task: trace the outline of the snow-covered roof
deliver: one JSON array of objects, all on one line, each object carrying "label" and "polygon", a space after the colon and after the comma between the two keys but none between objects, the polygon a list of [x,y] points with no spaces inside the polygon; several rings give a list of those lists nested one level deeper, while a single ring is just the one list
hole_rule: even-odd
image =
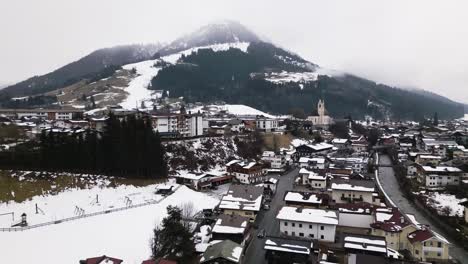
[{"label": "snow-covered roof", "polygon": [[320,158],[316,157],[314,158],[302,157],[299,159],[299,163],[306,163],[310,162],[320,164],[324,164],[325,162],[325,158]]},{"label": "snow-covered roof", "polygon": [[431,167],[433,166],[422,166],[422,169],[426,172],[462,172],[461,170],[455,167],[443,166]]},{"label": "snow-covered roof", "polygon": [[344,239],[344,248],[347,249],[355,249],[365,251],[369,251],[383,253],[387,253],[387,251],[386,242],[384,237],[369,236],[359,235],[347,235]]},{"label": "snow-covered roof", "polygon": [[278,238],[274,237],[276,238],[268,238],[265,242],[264,250],[268,250],[277,251],[292,253],[308,255],[310,254],[310,248],[312,247],[311,242],[306,241],[294,240],[282,238]]},{"label": "snow-covered roof", "polygon": [[217,220],[213,228],[213,233],[234,234],[243,234],[246,230],[249,219],[249,218],[231,214],[232,215],[229,215],[221,214]]},{"label": "snow-covered roof", "polygon": [[355,191],[366,192],[373,192],[375,191],[375,187],[373,182],[372,181],[352,180],[348,180],[350,181],[336,181],[332,182],[331,187],[332,190]]},{"label": "snow-covered roof", "polygon": [[332,141],[333,144],[344,144],[348,142],[350,140],[346,139],[338,138],[334,138]]},{"label": "snow-covered roof", "polygon": [[299,222],[314,223],[318,223],[332,225],[338,225],[338,219],[336,211],[329,211],[320,209],[300,208],[293,207],[287,206],[282,207],[277,216],[277,219],[282,220],[295,221]]},{"label": "snow-covered roof", "polygon": [[311,193],[288,191],[285,196],[284,199],[285,202],[296,202],[307,204],[321,204],[322,202],[322,198],[317,195],[318,194]]},{"label": "snow-covered roof", "polygon": [[254,186],[248,185],[231,185],[226,195],[224,195],[218,208],[225,209],[241,210],[252,211],[259,211],[260,209],[263,196],[263,187]]}]

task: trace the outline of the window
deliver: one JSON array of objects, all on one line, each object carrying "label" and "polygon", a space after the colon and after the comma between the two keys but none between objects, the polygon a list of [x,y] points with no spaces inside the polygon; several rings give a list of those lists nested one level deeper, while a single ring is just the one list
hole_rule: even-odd
[{"label": "window", "polygon": [[320,238],[323,239],[324,239],[324,235],[321,235]]},{"label": "window", "polygon": [[320,229],[323,230],[324,230],[324,226],[320,226]]},{"label": "window", "polygon": [[437,252],[437,256],[440,257],[441,257],[441,252]]},{"label": "window", "polygon": [[424,255],[427,256],[428,254],[428,252],[426,251],[424,251]]},{"label": "window", "polygon": [[304,233],[299,233],[299,236],[304,237]]},{"label": "window", "polygon": [[415,250],[415,254],[418,255],[419,255],[419,251],[417,250]]},{"label": "window", "polygon": [[299,224],[299,227],[302,228],[302,224]]},{"label": "window", "polygon": [[284,231],[285,235],[288,235],[288,231]]},{"label": "window", "polygon": [[309,229],[312,229],[312,225],[309,225]]},{"label": "window", "polygon": [[288,222],[284,222],[284,226],[288,226]]},{"label": "window", "polygon": [[314,234],[310,234],[308,235],[312,238],[314,238]]},{"label": "window", "polygon": [[442,247],[442,243],[440,242],[438,242],[437,247],[440,247],[438,248]]},{"label": "window", "polygon": [[292,227],[295,227],[295,223],[292,223]]},{"label": "window", "polygon": [[295,236],[295,232],[292,232],[292,236]]}]

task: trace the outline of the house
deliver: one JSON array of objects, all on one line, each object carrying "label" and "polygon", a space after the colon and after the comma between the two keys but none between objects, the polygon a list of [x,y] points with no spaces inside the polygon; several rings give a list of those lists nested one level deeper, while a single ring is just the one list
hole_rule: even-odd
[{"label": "house", "polygon": [[359,234],[368,234],[371,228],[371,225],[374,221],[374,213],[376,206],[372,204],[366,203],[343,203],[337,204],[332,207],[335,210],[339,212],[338,216],[339,218],[338,229],[343,232]]},{"label": "house", "polygon": [[274,118],[270,118],[262,116],[257,116],[255,121],[256,127],[256,129],[265,132],[273,132],[277,130],[279,126],[278,124],[278,120]]},{"label": "house", "polygon": [[79,263],[82,264],[119,264],[123,262],[124,261],[116,258],[110,257],[103,255],[104,256],[89,258],[84,260],[80,260]]},{"label": "house", "polygon": [[319,157],[310,158],[308,157],[301,157],[298,162],[300,168],[304,168],[318,170],[324,170],[325,168],[326,161],[325,158]]},{"label": "house", "polygon": [[238,182],[245,184],[257,183],[263,180],[263,165],[262,165],[254,161],[247,162],[249,161],[233,160],[226,164],[226,170],[228,174],[234,176]]},{"label": "house", "polygon": [[225,214],[220,214],[213,227],[212,232],[212,240],[230,240],[239,244],[243,246],[250,238],[249,227],[250,227],[249,218],[238,215],[232,214],[229,215]]},{"label": "house", "polygon": [[462,171],[456,167],[442,166],[420,166],[418,169],[418,181],[423,184],[427,187],[444,187],[450,185],[455,186],[460,185],[462,178]]},{"label": "house", "polygon": [[301,238],[315,239],[326,242],[335,242],[335,237],[336,227],[338,224],[338,217],[336,211],[329,211],[320,209],[302,208],[287,206],[283,206],[278,213],[276,218],[280,221],[280,231],[283,235]]},{"label": "house", "polygon": [[211,179],[211,178],[215,176],[209,174],[203,173],[182,173],[184,174],[174,176],[176,179],[176,183],[186,185],[196,190],[200,190],[209,188],[212,186]]},{"label": "house", "polygon": [[343,236],[343,248],[346,254],[349,255],[362,254],[369,255],[386,258],[388,256],[387,251],[387,244],[385,238],[377,236],[367,235],[348,234],[344,233]]},{"label": "house", "polygon": [[237,133],[241,133],[245,131],[245,125],[243,121],[239,119],[235,118],[237,119],[232,119],[228,121],[228,125],[230,126],[230,130],[233,132]]},{"label": "house", "polygon": [[411,253],[413,257],[422,261],[435,261],[448,260],[449,256],[448,252],[450,243],[443,237],[435,232],[427,228],[422,228],[408,234],[408,249]]},{"label": "house", "polygon": [[408,161],[407,166],[407,178],[415,178],[417,175],[419,166],[418,164],[414,162]]},{"label": "house", "polygon": [[335,148],[336,147],[338,149],[346,149],[351,146],[351,143],[349,139],[343,138],[334,138],[331,142]]},{"label": "house", "polygon": [[375,210],[374,219],[374,223],[371,224],[372,229],[370,234],[377,236],[383,236],[386,240],[389,247],[396,250],[404,250],[409,248],[408,241],[407,237],[409,233],[416,231],[419,227],[414,224],[408,217],[401,213],[401,211],[397,208],[379,208]]},{"label": "house", "polygon": [[270,164],[270,168],[274,171],[283,172],[286,166],[286,160],[285,156],[278,153],[276,153],[273,151],[264,151],[262,155],[262,161],[264,161]]},{"label": "house", "polygon": [[431,165],[438,166],[442,160],[442,158],[441,156],[433,155],[417,154],[415,162],[417,163],[424,166]]},{"label": "house", "polygon": [[271,196],[275,194],[276,193],[276,189],[278,181],[278,180],[274,178],[270,178],[264,181],[263,180],[264,193]]},{"label": "house", "polygon": [[206,250],[203,254],[200,260],[200,263],[213,264],[217,264],[221,263],[226,264],[235,264],[242,263],[241,257],[243,250],[242,246],[232,241],[228,240],[224,240],[217,243],[212,244],[208,246]]},{"label": "house", "polygon": [[266,251],[265,256],[268,263],[307,263],[312,249],[313,243],[309,241],[294,239],[290,238],[276,237],[266,237],[265,239],[264,250]]},{"label": "house", "polygon": [[316,189],[321,190],[326,188],[327,182],[327,177],[325,176],[320,175],[316,172],[310,171],[304,168],[301,168],[299,172],[299,176],[303,185],[307,185],[314,189]]},{"label": "house", "polygon": [[312,115],[307,117],[307,121],[311,122],[314,126],[319,127],[327,127],[332,124],[333,124],[333,120],[328,114],[325,107],[325,103],[324,100],[320,99],[317,104],[317,109],[312,112]]},{"label": "house", "polygon": [[338,203],[364,202],[372,204],[374,203],[374,197],[373,193],[375,192],[375,184],[373,181],[365,180],[349,180],[349,181],[338,179],[334,179],[331,181],[332,201]]},{"label": "house", "polygon": [[296,155],[300,157],[306,157],[318,154],[326,154],[332,151],[333,149],[333,145],[327,143],[321,142],[323,143],[308,144],[304,144],[297,147],[296,148]]},{"label": "house", "polygon": [[328,194],[324,193],[300,192],[302,191],[287,191],[284,196],[284,200],[286,205],[291,206],[295,206],[307,208],[322,208],[328,206],[329,198]]},{"label": "house", "polygon": [[223,197],[220,202],[219,207],[225,214],[234,214],[250,218],[251,221],[254,221],[257,214],[260,211],[263,200],[263,187],[248,185],[231,185],[227,193]]},{"label": "house", "polygon": [[341,166],[344,167],[351,168],[353,172],[359,173],[363,172],[367,170],[368,158],[359,156],[360,157],[330,157],[330,161],[334,163],[336,167],[337,166]]},{"label": "house", "polygon": [[459,204],[462,205],[464,208],[464,212],[463,212],[465,223],[468,223],[468,201],[465,201]]}]

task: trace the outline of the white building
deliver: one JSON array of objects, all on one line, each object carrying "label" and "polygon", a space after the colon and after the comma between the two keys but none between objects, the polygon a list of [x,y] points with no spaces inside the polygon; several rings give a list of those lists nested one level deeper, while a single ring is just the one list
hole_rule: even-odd
[{"label": "white building", "polygon": [[325,158],[315,157],[316,158],[301,157],[298,162],[300,167],[301,168],[316,169],[321,170],[325,169]]},{"label": "white building", "polygon": [[299,172],[299,176],[301,177],[301,181],[303,185],[308,185],[313,188],[316,189],[324,189],[326,188],[327,178],[326,176],[319,175],[318,173],[311,171],[308,170],[304,168],[301,168]]},{"label": "white building", "polygon": [[261,159],[271,164],[271,169],[283,171],[286,165],[286,159],[284,155],[278,154],[273,151],[264,151]]},{"label": "white building", "polygon": [[455,167],[439,166],[435,167],[429,166],[420,166],[419,172],[418,181],[422,183],[427,187],[444,187],[450,185],[460,185],[462,178],[462,171]]},{"label": "white building", "polygon": [[203,135],[203,116],[200,114],[190,114],[186,116],[187,125],[188,129],[188,136],[191,137],[199,136]]},{"label": "white building", "polygon": [[278,120],[273,118],[269,118],[262,116],[257,116],[256,121],[256,128],[259,130],[266,132],[272,132],[277,130],[279,126],[278,124]]},{"label": "white building", "polygon": [[333,180],[331,184],[332,196],[332,200],[336,203],[366,202],[367,203],[373,204],[374,200],[373,198],[375,190],[375,185],[373,181],[359,180],[351,180],[347,181],[337,180]]},{"label": "white building", "polygon": [[277,216],[280,223],[280,232],[285,235],[295,237],[314,239],[327,242],[335,242],[335,237],[336,227],[338,224],[338,217],[336,212],[319,209],[313,209],[309,208],[305,209],[287,206],[282,207]]}]

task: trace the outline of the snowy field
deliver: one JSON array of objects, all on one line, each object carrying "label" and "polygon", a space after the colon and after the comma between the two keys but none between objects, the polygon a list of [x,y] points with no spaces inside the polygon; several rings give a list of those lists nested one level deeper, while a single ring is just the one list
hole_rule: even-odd
[{"label": "snowy field", "polygon": [[443,215],[454,216],[463,217],[464,208],[462,205],[458,204],[467,200],[466,198],[462,199],[455,198],[455,195],[446,194],[434,192],[428,195],[428,199],[427,201],[429,206],[436,209],[439,215]]},{"label": "snowy field", "polygon": [[271,115],[266,113],[249,106],[245,105],[237,104],[226,104],[222,105],[209,105],[205,107],[203,106],[194,107],[194,108],[190,109],[190,111],[194,112],[198,112],[199,111],[203,113],[208,112],[217,113],[221,111],[225,111],[227,113],[238,116],[251,116],[262,115],[269,118],[274,118],[277,116]]},{"label": "snowy field", "polygon": [[[123,211],[86,218],[19,232],[0,232],[0,247],[3,251],[0,255],[0,263],[48,263],[52,264],[77,263],[81,259],[98,256],[105,255],[123,259],[124,263],[139,264],[150,257],[150,245],[153,229],[166,216],[166,206],[171,205],[180,205],[191,202],[197,211],[207,208],[213,208],[220,201],[211,196],[194,191],[181,185],[177,191],[158,204],[135,208]],[[53,198],[48,196],[48,210],[53,211],[57,214],[73,212],[73,205],[78,201],[92,202],[95,192],[91,191],[82,193],[73,191],[60,194]],[[121,196],[128,195],[139,192],[138,199],[142,200],[158,198],[150,194],[150,189],[154,190],[155,185],[146,187],[119,189],[115,192],[104,189],[99,193],[102,198],[103,206],[115,206],[121,203]],[[110,195],[114,195],[116,202],[111,202]],[[28,202],[24,205],[14,205],[27,207]]]},{"label": "snowy field", "polygon": [[[160,60],[158,59],[154,60],[151,60],[125,65],[121,68],[128,70],[136,69],[138,76],[131,81],[130,80],[129,86],[123,89],[128,93],[127,98],[119,105],[126,109],[141,108],[141,101],[145,102],[145,107],[148,108],[152,107],[151,99],[157,95],[152,91],[148,89],[152,79],[157,75],[161,67],[155,67],[154,64]],[[211,49],[214,51],[220,51],[227,50],[231,48],[238,48],[246,53],[249,43],[243,42],[234,43],[216,44],[208,46],[194,48],[185,50],[177,53],[162,57],[161,59],[167,62],[174,64],[179,60],[182,55],[189,55],[193,52],[195,52],[200,49]]]}]

